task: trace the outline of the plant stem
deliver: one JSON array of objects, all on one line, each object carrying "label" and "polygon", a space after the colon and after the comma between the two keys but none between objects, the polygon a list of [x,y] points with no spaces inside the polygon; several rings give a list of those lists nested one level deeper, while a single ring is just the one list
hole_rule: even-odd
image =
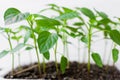
[{"label": "plant stem", "polygon": [[41,71],[40,62],[38,50],[36,42],[36,38],[34,33],[33,31],[33,36],[35,49],[37,57],[38,63],[39,74],[41,75]]},{"label": "plant stem", "polygon": [[56,43],[54,51],[55,57],[55,61],[56,71],[58,75],[58,69],[57,58],[56,53],[57,55],[57,43]]},{"label": "plant stem", "polygon": [[90,73],[90,58],[91,46],[91,35],[92,37],[91,30],[91,26],[88,31],[88,63],[87,67],[88,69],[88,73]]},{"label": "plant stem", "polygon": [[[12,76],[14,73],[14,53],[10,53],[12,54]],[[12,46],[11,39],[9,33],[7,33],[8,37],[8,40],[11,51],[13,49]]]},{"label": "plant stem", "polygon": [[33,31],[33,23],[32,22],[30,23],[28,19],[28,22],[32,30],[32,32],[34,43],[36,54],[38,62],[38,68],[40,76],[41,74],[41,69],[39,56],[38,50],[36,42],[37,42],[37,40]]},{"label": "plant stem", "polygon": [[45,58],[43,56],[43,72],[45,75],[46,72],[46,68],[45,70],[46,67],[45,62]]},{"label": "plant stem", "polygon": [[80,64],[80,41],[78,37],[78,61]]},{"label": "plant stem", "polygon": [[66,44],[66,41],[65,34],[64,32],[62,37],[63,43],[63,51],[64,57],[66,54],[66,46],[65,48]]},{"label": "plant stem", "polygon": [[68,44],[66,42],[66,52],[68,60],[67,66],[68,65],[67,67],[69,68],[70,63],[69,62],[69,54],[68,50],[69,52],[68,48]]},{"label": "plant stem", "polygon": [[[65,55],[68,59],[68,65],[67,63],[69,69],[69,56],[68,49],[67,40],[67,36],[64,32],[63,34],[63,39],[62,37],[63,41],[63,49],[64,57]],[[63,27],[65,28],[67,24],[67,21],[65,20],[63,21],[64,23]]]},{"label": "plant stem", "polygon": [[107,66],[109,65],[111,55],[112,51],[111,51],[113,47],[113,41],[112,43],[109,54],[108,55]]},{"label": "plant stem", "polygon": [[84,46],[83,55],[83,63],[85,63],[86,51],[86,45]]},{"label": "plant stem", "polygon": [[29,51],[29,55],[31,66],[33,63],[32,62],[32,58],[31,51]]},{"label": "plant stem", "polygon": [[105,43],[104,50],[103,61],[105,61],[107,49],[107,45],[108,43],[106,39],[105,38]]},{"label": "plant stem", "polygon": [[[19,70],[21,70],[22,69],[21,64],[21,57],[20,59],[21,56],[19,50],[18,52],[18,58]],[[19,41],[17,41],[17,44],[19,44]]]}]

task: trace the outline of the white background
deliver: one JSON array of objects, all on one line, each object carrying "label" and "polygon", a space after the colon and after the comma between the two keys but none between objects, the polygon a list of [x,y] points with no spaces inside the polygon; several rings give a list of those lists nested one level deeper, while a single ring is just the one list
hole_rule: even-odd
[{"label": "white background", "polygon": [[[23,12],[29,12],[34,13],[38,12],[42,9],[47,8],[47,4],[53,3],[59,5],[59,6],[63,6],[71,8],[78,7],[87,7],[92,9],[94,8],[100,11],[102,11],[106,13],[111,17],[116,17],[114,16],[120,17],[120,0],[0,0],[0,25],[1,27],[5,27],[3,17],[4,13],[7,8],[14,7],[18,9]],[[6,72],[11,70],[11,60],[10,55],[5,56],[4,58],[0,59],[0,68],[2,68],[2,71],[0,71],[0,75],[3,76]],[[78,48],[74,47],[77,46],[77,40],[75,40],[71,39],[72,43],[76,46],[70,46],[70,51],[69,51],[71,55],[69,56],[72,56],[71,60],[77,60],[78,57],[76,53],[77,53],[77,49]],[[99,55],[103,56],[102,52],[103,54],[104,42],[102,41],[99,42],[94,44],[92,48],[95,50],[100,52],[101,54]],[[8,49],[9,47],[6,39],[4,39],[0,34],[0,52],[4,49]],[[29,54],[31,53],[25,52],[23,52],[22,57],[22,64],[28,64],[30,63],[30,59],[28,58],[28,54]],[[32,61],[36,61],[36,56],[33,54],[30,55],[34,56],[32,57]],[[120,61],[120,59],[116,64],[116,65],[119,69]],[[17,54],[16,56],[16,60],[15,58],[16,62],[15,67],[18,65],[17,60]],[[46,13],[46,15],[52,15],[52,13]],[[59,53],[62,49],[61,46],[60,48],[59,46]],[[14,25],[10,25],[10,27],[15,26],[16,24]],[[110,64],[112,64],[112,60],[111,59]],[[54,60],[52,57],[51,60]],[[104,61],[104,63],[107,62],[107,61]],[[110,52],[106,53],[109,54],[109,53]],[[109,46],[108,49],[109,51]],[[60,43],[59,45],[61,45]],[[81,56],[80,58],[82,58]],[[107,60],[107,56],[106,59]]]}]

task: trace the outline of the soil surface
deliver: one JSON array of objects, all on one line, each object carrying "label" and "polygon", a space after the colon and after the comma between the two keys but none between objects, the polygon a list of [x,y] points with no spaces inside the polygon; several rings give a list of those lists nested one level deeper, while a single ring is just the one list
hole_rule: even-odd
[{"label": "soil surface", "polygon": [[[46,70],[45,72],[47,73],[43,73],[43,68],[41,63],[41,69],[42,73],[40,76],[38,70],[37,63],[31,65],[27,65],[23,66],[21,71],[20,72],[20,68],[15,69],[14,74],[13,76],[10,76],[11,72],[9,72],[6,76],[5,74],[4,78],[9,79],[35,79],[50,80],[120,80],[120,72],[116,67],[112,66],[104,66],[103,68],[99,68],[99,67],[93,64],[91,64],[91,70],[89,74],[88,73],[87,68],[87,64],[82,63],[82,64],[77,63],[79,62],[70,62],[70,64],[69,68],[67,68],[65,73],[63,75],[59,69],[59,73],[57,75],[55,64],[54,62],[48,62],[50,63],[46,63]],[[60,69],[60,64],[58,64],[58,68]]]}]

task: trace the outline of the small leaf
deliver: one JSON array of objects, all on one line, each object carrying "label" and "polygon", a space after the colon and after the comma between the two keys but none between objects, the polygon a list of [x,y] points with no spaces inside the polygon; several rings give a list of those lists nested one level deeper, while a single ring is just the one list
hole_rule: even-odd
[{"label": "small leaf", "polygon": [[109,34],[111,39],[117,44],[120,45],[120,32],[116,30],[111,30]]},{"label": "small leaf", "polygon": [[15,53],[16,52],[23,48],[25,45],[24,43],[21,43],[19,44],[14,48],[11,50],[11,53]]},{"label": "small leaf", "polygon": [[18,28],[21,30],[31,30],[31,28],[30,27],[25,25],[22,25]]},{"label": "small leaf", "polygon": [[62,7],[64,11],[64,13],[69,13],[75,11],[71,9],[66,7]]},{"label": "small leaf", "polygon": [[67,26],[65,27],[74,32],[77,32],[78,28],[70,27],[71,26]]},{"label": "small leaf", "polygon": [[83,14],[91,19],[95,19],[95,15],[94,14],[90,9],[84,7],[82,8],[78,8]]},{"label": "small leaf", "polygon": [[32,31],[28,30],[25,35],[24,39],[24,43],[26,43],[30,37],[31,36],[31,32]]},{"label": "small leaf", "polygon": [[12,39],[15,40],[19,41],[22,37],[23,36],[12,36]]},{"label": "small leaf", "polygon": [[30,50],[34,48],[33,46],[29,46],[24,49],[26,50]]},{"label": "small leaf", "polygon": [[53,7],[51,8],[55,8],[60,9],[58,8],[60,7],[55,4],[49,4],[47,5]]},{"label": "small leaf", "polygon": [[62,72],[63,73],[64,73],[67,66],[67,62],[68,62],[66,57],[62,56],[61,58],[60,65],[60,69]]},{"label": "small leaf", "polygon": [[85,24],[82,22],[77,22],[72,25],[79,26],[83,26]]},{"label": "small leaf", "polygon": [[103,67],[102,61],[100,55],[97,53],[92,53],[92,57],[95,62],[97,66],[102,67]]},{"label": "small leaf", "polygon": [[0,58],[1,58],[8,54],[9,52],[10,51],[2,50],[4,51],[0,52]]},{"label": "small leaf", "polygon": [[37,30],[36,28],[37,32],[39,32],[39,30],[46,31],[44,30],[55,29],[55,26],[62,24],[57,20],[53,19],[45,18],[46,19],[42,19],[36,20],[37,28],[36,26]]},{"label": "small leaf", "polygon": [[4,20],[6,25],[7,25],[18,22],[25,19],[29,14],[30,13],[21,13],[18,9],[14,8],[9,8],[5,11],[4,16]]},{"label": "small leaf", "polygon": [[41,53],[45,53],[46,52],[51,48],[52,48],[57,41],[58,39],[58,35],[56,33],[52,33],[45,31],[44,31],[40,33],[37,40],[38,41],[38,45],[40,52]]},{"label": "small leaf", "polygon": [[45,27],[45,26],[49,26],[50,27],[51,26],[60,25],[60,22],[59,21],[54,19],[51,19],[47,18],[49,19],[45,18],[47,19],[42,19],[36,20],[37,25]]},{"label": "small leaf", "polygon": [[43,55],[48,61],[50,58],[50,54],[48,50],[47,52],[43,53]]},{"label": "small leaf", "polygon": [[118,59],[118,55],[119,53],[118,49],[114,48],[113,50],[112,48],[112,56],[114,63],[116,63]]},{"label": "small leaf", "polygon": [[56,19],[64,20],[71,19],[78,17],[78,13],[74,11],[75,12],[65,13],[55,18]]},{"label": "small leaf", "polygon": [[95,10],[99,15],[100,16],[105,19],[109,17],[108,16],[106,13],[97,11],[98,10]]},{"label": "small leaf", "polygon": [[82,36],[81,39],[81,41],[87,44],[88,42],[88,40],[86,36]]}]

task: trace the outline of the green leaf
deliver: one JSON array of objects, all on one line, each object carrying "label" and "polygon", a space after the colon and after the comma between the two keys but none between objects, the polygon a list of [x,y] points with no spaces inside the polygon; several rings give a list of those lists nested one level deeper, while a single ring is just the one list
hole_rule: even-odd
[{"label": "green leaf", "polygon": [[34,48],[33,46],[29,46],[24,49],[26,50],[30,50]]},{"label": "green leaf", "polygon": [[52,48],[57,41],[58,39],[58,35],[56,33],[52,33],[45,31],[44,31],[40,33],[37,40],[38,42],[38,46],[41,53],[45,53],[46,52],[51,48]]},{"label": "green leaf", "polygon": [[114,48],[113,50],[112,48],[112,56],[114,63],[116,63],[118,59],[119,54],[118,56],[119,53],[118,49]]},{"label": "green leaf", "polygon": [[78,13],[74,11],[75,12],[65,13],[55,18],[56,19],[64,20],[71,19],[78,17]]},{"label": "green leaf", "polygon": [[95,15],[94,14],[90,9],[84,7],[82,8],[78,8],[83,14],[91,19],[95,19]]},{"label": "green leaf", "polygon": [[78,28],[75,28],[70,26],[66,26],[66,28],[67,28],[73,32],[77,32]]},{"label": "green leaf", "polygon": [[45,26],[49,26],[49,27],[57,25],[60,25],[60,22],[58,20],[46,18],[47,19],[42,19],[36,20],[37,25],[45,27]]},{"label": "green leaf", "polygon": [[117,44],[120,45],[120,32],[116,30],[111,30],[109,34],[111,39]]},{"label": "green leaf", "polygon": [[25,45],[24,43],[21,43],[19,44],[14,48],[11,50],[11,53],[15,53],[16,52],[23,48]]},{"label": "green leaf", "polygon": [[18,28],[21,30],[31,30],[31,28],[30,27],[25,25],[22,25]]},{"label": "green leaf", "polygon": [[0,52],[0,58],[1,58],[8,54],[9,52],[10,51],[2,50],[4,51]]},{"label": "green leaf", "polygon": [[62,56],[61,58],[60,65],[60,69],[62,72],[63,73],[64,73],[67,66],[68,61],[66,57]]},{"label": "green leaf", "polygon": [[103,19],[102,18],[99,22],[98,20],[98,25],[106,25],[111,22],[111,20],[107,18]]},{"label": "green leaf", "polygon": [[105,19],[109,17],[108,16],[106,13],[97,11],[98,10],[94,10],[98,13],[98,15]]},{"label": "green leaf", "polygon": [[55,29],[55,26],[57,26],[61,24],[58,20],[46,18],[44,19],[42,19],[36,20],[37,28],[36,26],[37,30],[36,28],[37,32],[41,32],[39,30],[43,31],[51,29]]},{"label": "green leaf", "polygon": [[81,41],[87,44],[88,42],[88,40],[86,36],[82,36],[81,39]]},{"label": "green leaf", "polygon": [[83,26],[85,24],[82,22],[76,22],[72,25],[79,26]]},{"label": "green leaf", "polygon": [[48,50],[47,52],[43,53],[43,55],[48,61],[50,58],[50,54]]},{"label": "green leaf", "polygon": [[32,31],[28,30],[25,35],[24,38],[24,43],[26,43],[30,37],[31,36],[31,32]]},{"label": "green leaf", "polygon": [[58,8],[60,7],[55,4],[48,4],[48,6],[52,6],[50,7],[57,9],[55,8],[60,9]]},{"label": "green leaf", "polygon": [[4,28],[4,31],[8,33],[13,31],[9,28]]},{"label": "green leaf", "polygon": [[62,7],[62,8],[64,11],[64,13],[69,13],[75,11],[71,9],[66,7]]},{"label": "green leaf", "polygon": [[12,39],[15,40],[19,41],[22,37],[23,36],[12,36]]},{"label": "green leaf", "polygon": [[4,16],[4,20],[6,25],[7,25],[18,22],[27,18],[25,17],[28,17],[29,13],[21,13],[18,9],[14,8],[9,8],[5,11]]},{"label": "green leaf", "polygon": [[102,61],[100,55],[97,53],[92,53],[92,57],[95,62],[97,66],[102,67],[103,67]]}]

